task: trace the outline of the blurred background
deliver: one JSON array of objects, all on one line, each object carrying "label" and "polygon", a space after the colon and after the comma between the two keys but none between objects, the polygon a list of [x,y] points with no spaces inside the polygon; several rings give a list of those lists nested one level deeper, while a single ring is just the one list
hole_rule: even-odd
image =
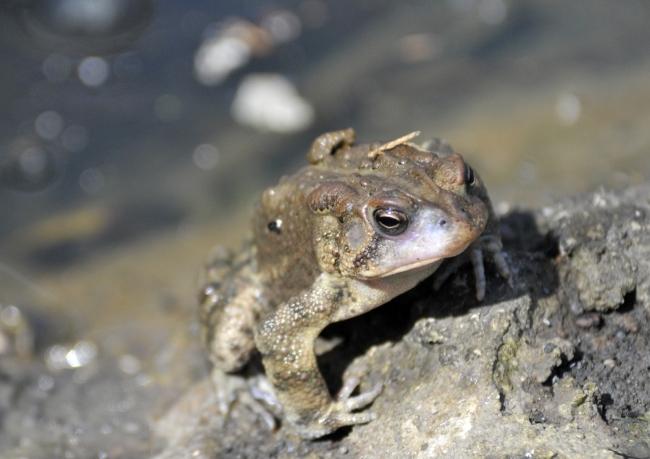
[{"label": "blurred background", "polygon": [[[199,359],[158,361],[179,328],[195,332],[195,287],[203,255],[218,242],[235,248],[247,231],[252,203],[265,187],[306,164],[305,154],[317,134],[354,126],[359,142],[387,141],[421,129],[420,141],[435,136],[447,139],[481,174],[500,214],[519,206],[540,206],[555,199],[602,186],[615,189],[644,182],[650,175],[650,3],[639,0],[415,0],[176,1],[124,0],[7,0],[0,3],[0,355],[0,373],[5,374],[7,397],[0,383],[0,411],[7,413],[0,429],[0,448],[50,448],[37,445],[53,419],[35,408],[38,399],[58,415],[68,450],[78,458],[133,437],[132,455],[151,427],[144,421],[167,386],[150,375],[200,371]],[[81,370],[91,374],[67,394],[54,389]],[[71,419],[94,424],[100,437],[77,435]],[[92,383],[97,397],[91,411],[80,394]],[[133,396],[128,409],[117,410],[113,397]],[[190,340],[173,348],[177,358],[193,346]],[[137,397],[125,381],[140,377]],[[32,427],[12,431],[7,418]],[[120,417],[136,412],[128,430]],[[74,417],[56,410],[75,404]],[[173,380],[179,391],[192,376]],[[35,391],[15,392],[17,382]],[[98,380],[118,381],[108,388]]]},{"label": "blurred background", "polygon": [[496,203],[535,204],[602,185],[616,187],[643,181],[649,170],[648,137],[650,29],[648,22],[649,7],[641,1],[556,1],[458,0],[393,2],[377,0],[333,1],[160,2],[115,0],[6,1],[0,11],[0,99],[0,236],[5,240],[15,234],[32,234],[32,262],[57,265],[87,255],[92,246],[107,245],[163,228],[188,228],[213,219],[234,219],[263,188],[304,164],[304,156],[313,138],[323,132],[353,126],[360,141],[389,140],[415,130],[445,138],[482,173]]}]

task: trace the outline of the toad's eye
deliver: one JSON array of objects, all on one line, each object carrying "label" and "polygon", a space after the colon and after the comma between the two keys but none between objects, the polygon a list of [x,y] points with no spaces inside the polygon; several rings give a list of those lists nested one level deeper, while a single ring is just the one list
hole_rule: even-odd
[{"label": "toad's eye", "polygon": [[466,186],[473,186],[475,183],[475,175],[473,170],[470,166],[466,164],[465,167],[465,180]]},{"label": "toad's eye", "polygon": [[407,215],[402,212],[392,209],[380,208],[374,211],[373,216],[374,219],[380,232],[385,235],[392,236],[398,235],[402,233],[408,228],[409,222]]}]

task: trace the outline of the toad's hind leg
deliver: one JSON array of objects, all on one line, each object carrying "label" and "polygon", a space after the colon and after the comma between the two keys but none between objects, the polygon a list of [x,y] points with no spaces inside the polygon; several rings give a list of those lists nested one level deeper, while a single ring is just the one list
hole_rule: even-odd
[{"label": "toad's hind leg", "polygon": [[259,295],[259,290],[255,285],[246,286],[227,302],[217,294],[213,295],[214,303],[205,309],[210,309],[205,313],[206,319],[202,333],[202,341],[207,350],[210,361],[217,367],[226,372],[235,372],[240,370],[248,361],[255,348],[254,337],[254,328],[260,313],[260,309],[258,301]]},{"label": "toad's hind leg", "polygon": [[215,390],[220,411],[225,415],[229,412],[230,406],[247,389],[243,377],[226,374],[241,370],[250,358],[254,350],[254,328],[262,309],[260,302],[260,287],[255,274],[251,256],[235,259],[229,251],[219,248],[212,251],[206,262],[203,274],[200,302],[201,341],[213,366],[211,377]]},{"label": "toad's hind leg", "polygon": [[215,366],[226,372],[236,372],[246,364],[254,350],[254,328],[264,307],[260,302],[262,288],[255,273],[254,254],[249,250],[242,250],[242,254],[235,256],[226,248],[218,247],[211,251],[205,262],[201,280],[200,307],[201,341],[208,354],[210,360]]}]

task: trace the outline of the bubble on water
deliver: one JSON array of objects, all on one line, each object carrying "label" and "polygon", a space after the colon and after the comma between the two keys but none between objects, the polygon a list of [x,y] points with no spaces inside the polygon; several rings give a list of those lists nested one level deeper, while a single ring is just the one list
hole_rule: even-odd
[{"label": "bubble on water", "polygon": [[17,138],[9,145],[5,151],[7,158],[0,166],[0,183],[12,189],[30,192],[40,190],[50,185],[57,176],[59,160],[58,156],[55,152],[37,144],[33,135],[29,138]]},{"label": "bubble on water", "polygon": [[81,61],[78,67],[78,75],[83,84],[90,87],[98,87],[105,83],[109,75],[109,66],[105,59],[98,57],[87,57]]},{"label": "bubble on water", "polygon": [[48,163],[47,154],[40,147],[29,147],[19,156],[19,163],[20,169],[26,176],[31,177],[37,176],[44,171]]},{"label": "bubble on water", "polygon": [[275,43],[279,44],[291,41],[297,38],[300,34],[302,26],[300,18],[294,13],[288,10],[277,10],[266,15],[262,20],[260,26],[269,33]]},{"label": "bubble on water", "polygon": [[40,137],[46,140],[55,140],[61,132],[63,128],[63,119],[60,114],[54,111],[46,111],[41,113],[36,117],[35,124],[35,130]]},{"label": "bubble on water", "polygon": [[210,144],[202,144],[195,148],[193,155],[193,159],[195,164],[201,169],[206,170],[214,168],[218,164],[219,160],[220,153],[218,149],[214,146]]}]

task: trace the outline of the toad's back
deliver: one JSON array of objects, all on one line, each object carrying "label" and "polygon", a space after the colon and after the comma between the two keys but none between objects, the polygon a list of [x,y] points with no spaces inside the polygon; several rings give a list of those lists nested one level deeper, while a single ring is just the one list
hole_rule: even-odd
[{"label": "toad's back", "polygon": [[[314,279],[323,271],[337,275],[350,274],[341,271],[344,259],[351,257],[350,247],[341,246],[341,223],[349,214],[365,212],[364,205],[375,195],[399,190],[407,195],[422,197],[452,212],[461,213],[463,208],[473,207],[476,227],[484,226],[486,218],[478,211],[482,203],[459,202],[455,194],[441,191],[466,171],[461,158],[441,161],[452,153],[438,150],[427,151],[410,144],[402,144],[371,158],[367,155],[376,145],[369,144],[354,146],[342,141],[332,152],[316,158],[310,154],[313,164],[303,168],[294,175],[283,177],[277,186],[267,189],[257,204],[253,218],[254,242],[257,252],[258,269],[264,284],[267,288],[270,305],[279,304],[313,283]],[[367,227],[360,230],[374,235],[374,229]]]}]

